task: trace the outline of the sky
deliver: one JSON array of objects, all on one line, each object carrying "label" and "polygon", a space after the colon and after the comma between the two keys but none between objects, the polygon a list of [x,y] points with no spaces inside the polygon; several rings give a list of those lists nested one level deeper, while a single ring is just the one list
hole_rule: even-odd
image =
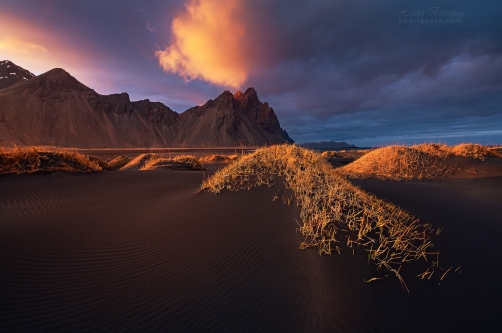
[{"label": "sky", "polygon": [[502,3],[497,1],[397,0],[313,0],[307,1],[281,0],[87,0],[0,0],[0,60],[10,60],[37,75],[56,67],[63,68],[83,83],[102,94],[127,92],[132,100],[148,99],[161,102],[178,112],[213,99],[225,90],[235,91],[254,86],[261,101],[273,107],[281,124],[295,141],[343,141],[361,146],[376,146],[395,143],[420,143],[424,142],[502,144]]}]

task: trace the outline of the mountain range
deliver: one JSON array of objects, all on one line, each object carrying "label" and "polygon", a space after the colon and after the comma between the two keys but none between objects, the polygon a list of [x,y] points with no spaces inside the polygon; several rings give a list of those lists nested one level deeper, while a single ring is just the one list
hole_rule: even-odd
[{"label": "mountain range", "polygon": [[37,76],[9,61],[1,61],[0,66],[0,127],[0,146],[49,145],[63,147],[96,148],[159,147],[190,147],[255,146],[294,142],[281,126],[273,109],[266,103],[260,102],[255,88],[248,88],[244,93],[237,91],[234,95],[227,90],[213,100],[209,100],[203,106],[195,106],[181,113],[176,112],[160,102],[152,102],[148,100],[131,101],[127,93],[105,95],[101,95],[80,82],[63,69],[57,68]]},{"label": "mountain range", "polygon": [[328,149],[335,148],[333,149],[346,148],[357,148],[355,145],[349,144],[345,142],[325,141],[320,141],[322,142],[307,142],[299,143],[299,145],[307,148],[320,149]]}]

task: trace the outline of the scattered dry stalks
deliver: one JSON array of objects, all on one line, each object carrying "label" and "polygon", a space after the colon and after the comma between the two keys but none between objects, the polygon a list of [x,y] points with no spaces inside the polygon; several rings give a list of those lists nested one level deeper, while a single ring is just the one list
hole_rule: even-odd
[{"label": "scattered dry stalks", "polygon": [[13,174],[44,172],[62,171],[75,172],[94,172],[103,170],[101,164],[107,164],[95,158],[91,158],[74,151],[62,149],[53,149],[38,147],[33,147],[18,147],[10,149],[0,148],[0,174]]},{"label": "scattered dry stalks", "polygon": [[158,155],[154,154],[142,154],[132,160],[126,165],[120,169],[121,171],[126,170],[152,170],[162,168],[180,170],[178,169],[201,170],[205,170],[205,169],[198,159],[193,156],[189,155],[184,155],[176,156],[172,158],[164,158]]},{"label": "scattered dry stalks", "polygon": [[144,170],[159,168],[180,169],[187,169],[197,171],[201,171],[206,170],[203,165],[195,156],[189,155],[181,155],[173,158],[162,158],[147,166]]},{"label": "scattered dry stalks", "polygon": [[326,151],[321,153],[321,156],[325,158],[336,157],[343,157],[340,154],[334,151]]},{"label": "scattered dry stalks", "polygon": [[108,162],[110,168],[121,168],[128,164],[131,160],[131,159],[125,156],[119,156]]},{"label": "scattered dry stalks", "polygon": [[145,165],[150,164],[154,162],[159,159],[160,159],[160,156],[155,154],[148,153],[146,154],[142,154],[136,157],[120,169],[120,171],[131,170],[139,170],[144,169]]},{"label": "scattered dry stalks", "polygon": [[438,269],[429,259],[432,254],[435,258],[438,252],[429,252],[432,246],[430,235],[434,232],[429,224],[420,224],[418,220],[397,206],[379,199],[353,185],[330,166],[320,154],[294,145],[279,145],[260,149],[252,154],[248,155],[220,170],[203,182],[200,189],[217,193],[225,189],[232,190],[248,189],[265,184],[271,187],[276,177],[284,177],[287,188],[293,191],[297,205],[301,207],[300,215],[303,222],[299,229],[305,238],[300,245],[301,249],[317,246],[320,254],[331,254],[332,250],[341,251],[335,244],[345,237],[347,246],[360,245],[367,249],[369,259],[375,263],[378,269],[384,268],[395,274],[404,288],[408,289],[399,272],[403,264],[414,260],[423,259],[429,264],[431,270]]}]

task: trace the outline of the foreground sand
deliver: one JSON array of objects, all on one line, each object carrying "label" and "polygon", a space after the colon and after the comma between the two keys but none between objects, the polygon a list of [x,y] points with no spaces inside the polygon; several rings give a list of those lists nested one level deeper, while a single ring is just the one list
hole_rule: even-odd
[{"label": "foreground sand", "polygon": [[278,189],[261,187],[246,191],[213,193],[196,193],[205,173],[157,170],[141,172],[108,172],[88,175],[57,173],[41,176],[32,175],[4,176],[0,178],[0,332],[38,331],[147,332],[167,331],[302,332],[390,332],[497,331],[502,323],[497,305],[502,295],[499,285],[502,257],[498,244],[502,236],[502,178],[399,182],[371,180],[354,180],[363,188],[408,209],[425,223],[430,222],[445,230],[433,240],[447,265],[462,266],[460,274],[450,274],[439,286],[437,281],[423,281],[402,272],[412,293],[408,295],[394,279],[363,283],[375,273],[365,265],[366,253],[357,248],[354,256],[346,250],[342,255],[319,256],[315,249],[297,250],[302,237],[295,232],[299,209],[271,199]]}]

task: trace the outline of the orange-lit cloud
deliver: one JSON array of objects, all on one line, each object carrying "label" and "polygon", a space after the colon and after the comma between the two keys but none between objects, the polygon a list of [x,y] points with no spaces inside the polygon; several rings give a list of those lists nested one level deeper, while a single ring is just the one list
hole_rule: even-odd
[{"label": "orange-lit cloud", "polygon": [[66,47],[52,31],[48,31],[42,26],[36,25],[28,19],[25,19],[4,13],[0,13],[0,60],[10,60],[17,64],[37,74],[40,74],[55,67],[67,67],[79,61],[80,57],[79,53]]},{"label": "orange-lit cloud", "polygon": [[17,52],[17,53],[40,52],[47,52],[47,49],[41,45],[34,43],[26,42],[18,39],[9,38],[0,40],[0,50]]},{"label": "orange-lit cloud", "polygon": [[80,42],[81,48],[76,48],[68,43],[68,39],[63,38],[59,31],[51,30],[29,19],[17,16],[10,13],[0,12],[0,61],[5,60],[9,60],[37,75],[41,74],[53,68],[63,68],[76,77],[85,84],[90,85],[94,88],[103,89],[106,82],[101,78],[97,80],[94,78],[103,76],[103,69],[96,67],[93,61],[96,57],[103,58],[103,55],[98,53],[91,45]]},{"label": "orange-lit cloud", "polygon": [[241,7],[240,0],[187,0],[185,12],[174,19],[171,26],[172,32],[172,38],[171,45],[164,50],[160,50],[155,53],[164,71],[179,74],[187,80],[200,79],[219,85],[238,89],[246,80],[249,72],[243,38],[246,32],[246,26],[240,18]]}]

